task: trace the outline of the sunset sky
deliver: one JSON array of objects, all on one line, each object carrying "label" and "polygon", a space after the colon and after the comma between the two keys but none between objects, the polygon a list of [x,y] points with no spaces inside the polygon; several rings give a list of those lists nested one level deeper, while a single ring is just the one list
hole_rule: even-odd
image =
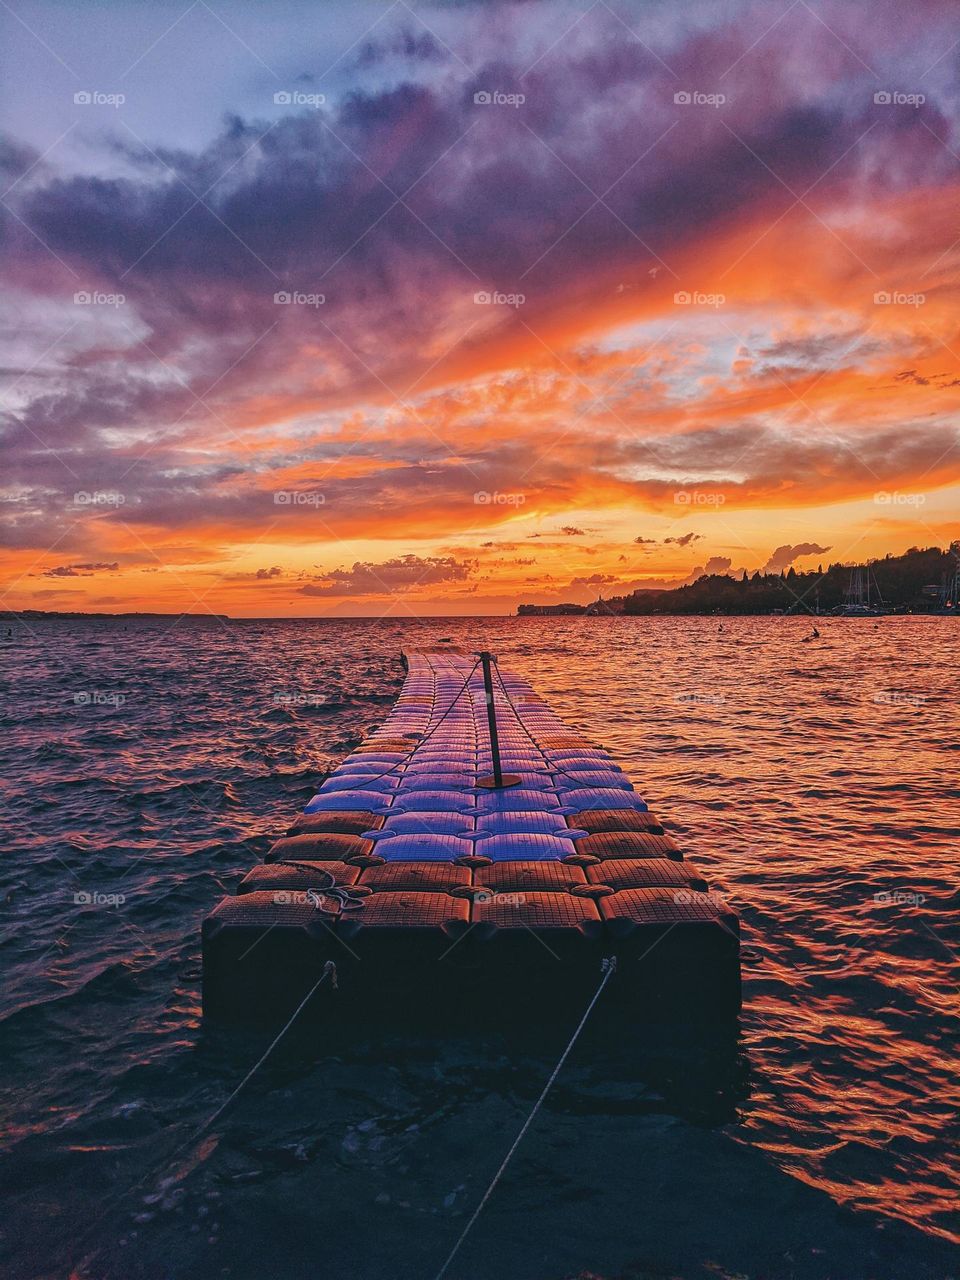
[{"label": "sunset sky", "polygon": [[960,538],[960,24],[950,2],[568,3],[124,3],[11,0],[0,9],[4,52],[1,230],[4,280],[0,577],[5,608],[219,612],[238,616],[513,612],[519,602],[579,601],[693,579],[700,573],[859,560]]}]

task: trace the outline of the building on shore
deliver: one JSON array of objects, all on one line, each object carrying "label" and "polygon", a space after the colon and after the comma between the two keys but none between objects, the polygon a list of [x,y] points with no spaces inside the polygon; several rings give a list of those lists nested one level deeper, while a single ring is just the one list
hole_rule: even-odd
[{"label": "building on shore", "polygon": [[601,597],[596,601],[586,607],[586,614],[591,617],[604,616],[616,616],[623,615],[625,611],[625,599],[621,597],[616,597],[606,600]]},{"label": "building on shore", "polygon": [[544,605],[522,604],[518,606],[517,612],[519,616],[558,616],[581,615],[587,613],[587,606],[571,603],[562,603],[551,605]]},{"label": "building on shore", "polygon": [[518,616],[570,616],[581,615],[593,617],[623,615],[625,608],[625,601],[623,596],[605,600],[602,597],[588,605],[565,603],[546,605],[520,604],[517,609]]}]

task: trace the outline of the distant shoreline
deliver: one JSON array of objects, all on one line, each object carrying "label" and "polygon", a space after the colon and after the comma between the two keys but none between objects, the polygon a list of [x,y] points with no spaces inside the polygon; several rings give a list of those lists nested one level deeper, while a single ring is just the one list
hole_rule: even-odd
[{"label": "distant shoreline", "polygon": [[601,598],[586,606],[567,601],[551,605],[520,604],[517,611],[520,616],[603,616],[608,615],[663,616],[866,616],[913,615],[956,616],[960,607],[960,542],[954,542],[948,549],[915,547],[898,556],[890,554],[860,565],[830,564],[827,569],[797,570],[792,565],[777,572],[767,569],[733,575],[724,572],[702,573],[694,580],[674,588],[639,588],[627,595]]},{"label": "distant shoreline", "polygon": [[[798,610],[780,613],[768,612],[665,611],[643,614],[532,613],[479,614],[473,615],[451,614],[428,614],[386,620],[421,624],[429,622],[478,621],[511,618],[526,620],[564,620],[578,618],[590,623],[616,618],[688,618],[717,619],[745,617],[778,619],[799,618],[809,620],[876,621],[882,618],[912,617],[949,618],[957,615],[919,610],[899,610],[894,612],[864,615],[816,614]],[[378,623],[384,620],[380,615],[273,615],[242,617],[181,612],[161,613],[133,613],[30,611],[7,611],[0,612],[0,621],[6,624],[21,622],[106,620],[119,621],[181,620],[206,623],[333,622],[361,622]]]},{"label": "distant shoreline", "polygon": [[574,615],[525,614],[520,617],[545,619],[580,617],[589,622],[614,618],[701,618],[705,619],[760,618],[780,619],[797,618],[812,620],[876,621],[882,618],[912,617],[945,618],[960,616],[929,610],[895,610],[866,614],[818,613],[796,610],[790,612],[724,611],[678,611],[662,611],[639,614],[612,613],[608,614]]},{"label": "distant shoreline", "polygon": [[50,619],[73,619],[104,618],[120,620],[157,619],[167,618],[209,621],[236,621],[228,615],[224,615],[181,611],[165,613],[159,612],[129,612],[121,613],[90,611],[47,611],[31,609],[27,610],[0,610],[0,619],[7,622],[28,620],[35,621]]}]

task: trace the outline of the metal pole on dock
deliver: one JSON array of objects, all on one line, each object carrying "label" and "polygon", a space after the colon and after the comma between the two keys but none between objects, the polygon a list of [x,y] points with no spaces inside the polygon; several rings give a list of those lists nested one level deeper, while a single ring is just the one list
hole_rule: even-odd
[{"label": "metal pole on dock", "polygon": [[496,721],[491,665],[491,654],[484,650],[480,655],[482,666],[493,766],[494,787],[499,788],[503,787],[503,778],[499,750],[499,742]]},{"label": "metal pole on dock", "polygon": [[482,651],[479,655],[482,667],[493,769],[493,776],[478,779],[478,786],[493,789],[500,789],[520,785],[521,779],[516,775],[503,775],[499,749],[499,739],[497,727],[491,664],[497,660],[489,651]]}]

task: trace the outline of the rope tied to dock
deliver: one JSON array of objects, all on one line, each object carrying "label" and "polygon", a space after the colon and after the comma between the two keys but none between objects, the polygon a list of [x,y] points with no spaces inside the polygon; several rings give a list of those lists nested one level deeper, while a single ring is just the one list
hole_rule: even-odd
[{"label": "rope tied to dock", "polygon": [[358,790],[368,787],[390,775],[407,764],[413,757],[431,738],[437,731],[452,711],[468,688],[471,680],[480,663],[479,658],[467,676],[462,686],[440,717],[436,724],[432,726],[408,753],[383,772],[358,783],[353,789]]},{"label": "rope tied to dock", "polygon": [[493,667],[496,672],[498,683],[506,701],[510,707],[520,728],[532,744],[542,756],[551,773],[560,774],[570,779],[577,785],[582,785],[576,775],[566,770],[556,762],[550,760],[546,752],[530,731],[524,721],[503,680],[498,664],[494,658]]},{"label": "rope tied to dock", "polygon": [[600,996],[618,967],[616,957],[607,957],[601,963],[602,978],[568,1043],[527,1118],[495,1174],[487,1189],[434,1280],[443,1280],[460,1249],[492,1195],[516,1151],[531,1125],[569,1056]]},{"label": "rope tied to dock", "polygon": [[[269,1058],[323,984],[329,981],[332,991],[338,990],[338,974],[335,962],[327,959],[317,980],[303,998],[286,1023],[257,1061],[216,1111],[186,1140],[178,1145],[110,1202],[77,1238],[76,1247],[86,1242],[96,1227],[131,1195],[152,1178],[161,1189],[166,1189],[181,1178],[174,1174],[165,1179],[158,1179],[158,1174],[186,1153],[196,1151],[200,1142],[233,1104]],[[181,1176],[186,1177],[193,1169],[191,1164]]]},{"label": "rope tied to dock", "polygon": [[264,1064],[305,1008],[313,996],[323,983],[329,980],[333,991],[338,989],[337,967],[334,961],[326,960],[320,976],[299,1004],[294,1012],[263,1054],[216,1112],[204,1123],[191,1140],[195,1142],[209,1131],[215,1123],[228,1109]]},{"label": "rope tied to dock", "polygon": [[[275,865],[291,866],[317,876],[326,876],[329,883],[317,886],[313,885],[304,890],[306,898],[316,909],[326,914],[340,914],[344,912],[363,908],[365,896],[354,887],[337,881],[335,875],[326,869],[318,870],[315,864],[295,859],[280,859]],[[335,905],[331,908],[326,904],[331,899]]]}]

